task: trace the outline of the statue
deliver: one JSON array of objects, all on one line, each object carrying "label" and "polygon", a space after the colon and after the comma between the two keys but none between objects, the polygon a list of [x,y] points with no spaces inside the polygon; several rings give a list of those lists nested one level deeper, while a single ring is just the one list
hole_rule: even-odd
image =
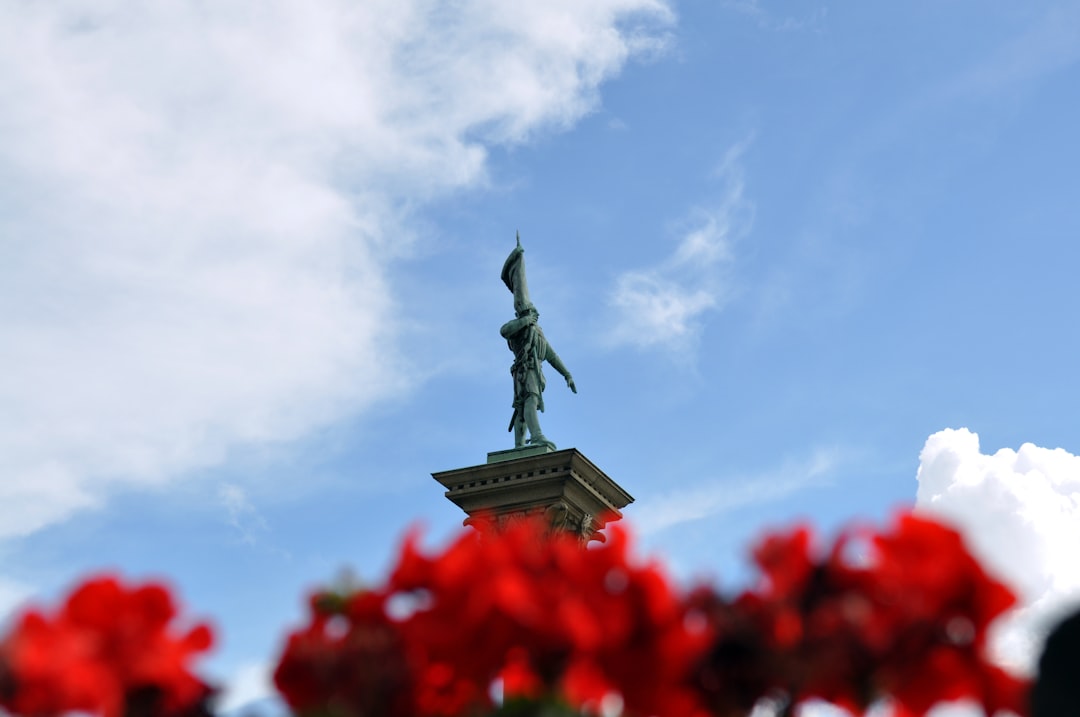
[{"label": "statue", "polygon": [[516,318],[504,324],[500,330],[514,356],[511,372],[514,384],[513,412],[508,430],[514,430],[516,448],[531,445],[542,445],[554,450],[556,445],[544,436],[539,425],[538,412],[544,412],[543,393],[546,386],[542,365],[546,361],[565,379],[568,387],[576,394],[576,386],[570,373],[546,339],[541,328],[537,323],[539,314],[529,297],[525,273],[524,252],[518,234],[517,245],[506,260],[502,272],[502,280],[513,294]]}]

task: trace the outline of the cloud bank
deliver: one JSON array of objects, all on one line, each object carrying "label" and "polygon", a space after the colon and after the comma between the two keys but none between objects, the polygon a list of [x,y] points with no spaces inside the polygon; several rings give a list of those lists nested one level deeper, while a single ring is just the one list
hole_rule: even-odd
[{"label": "cloud bank", "polygon": [[715,205],[696,209],[688,219],[688,228],[669,257],[653,267],[625,272],[618,276],[607,301],[616,315],[608,338],[611,344],[682,351],[690,346],[700,330],[701,317],[706,311],[719,309],[728,297],[728,291],[723,281],[722,268],[732,260],[732,243],[748,231],[753,219],[754,206],[744,197],[744,182],[739,159],[746,146],[745,141],[728,150],[717,173],[724,184],[721,197]]},{"label": "cloud bank", "polygon": [[237,445],[290,440],[403,388],[411,378],[395,352],[395,301],[384,270],[408,245],[410,208],[442,193],[483,182],[487,146],[526,141],[538,131],[568,126],[597,104],[597,88],[634,54],[656,49],[673,17],[661,0],[520,3],[474,0],[447,5],[405,0],[280,0],[215,3],[60,0],[49,3],[0,3],[0,347],[0,538],[26,534],[99,502],[115,484],[161,483],[195,467],[214,465]]},{"label": "cloud bank", "polygon": [[991,455],[981,453],[978,435],[964,428],[943,430],[929,437],[919,458],[917,509],[945,518],[961,530],[975,553],[997,574],[1005,578],[1019,592],[1023,605],[994,639],[997,656],[1008,665],[1029,671],[1034,668],[1045,633],[1066,610],[1080,606],[1080,561],[1076,558],[1080,541],[1080,458],[1060,448],[1048,449],[1026,443],[1016,450],[1004,448]]}]

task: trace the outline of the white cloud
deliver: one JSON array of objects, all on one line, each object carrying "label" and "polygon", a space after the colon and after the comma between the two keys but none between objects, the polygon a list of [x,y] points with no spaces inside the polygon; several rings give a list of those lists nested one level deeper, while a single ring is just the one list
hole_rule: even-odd
[{"label": "white cloud", "polygon": [[237,530],[243,542],[252,545],[256,542],[255,531],[268,531],[268,526],[264,518],[249,500],[246,493],[240,486],[228,483],[219,485],[218,494],[219,501],[226,511],[228,524]]},{"label": "white cloud", "polygon": [[[942,702],[935,706],[927,713],[927,717],[987,717],[982,708],[969,701],[955,701],[953,702]],[[819,701],[810,701],[800,708],[797,713],[799,717],[851,717],[851,713],[827,702]],[[882,700],[871,706],[865,713],[865,717],[894,717],[896,712],[892,703],[887,700]]]},{"label": "white cloud", "polygon": [[5,578],[0,578],[0,626],[9,618],[34,594],[34,590],[29,586],[23,583]]},{"label": "white cloud", "polygon": [[231,713],[250,706],[255,703],[274,698],[277,694],[273,684],[273,665],[266,663],[246,663],[233,672],[225,687],[224,691],[219,700],[218,711],[222,714]]},{"label": "white cloud", "polygon": [[775,501],[812,485],[823,483],[840,462],[840,453],[835,450],[820,449],[804,461],[788,462],[776,469],[760,475],[703,482],[692,487],[665,495],[651,497],[635,514],[635,526],[643,534],[655,533],[675,525],[721,514],[752,505]]},{"label": "white cloud", "polygon": [[950,99],[955,96],[1008,93],[1015,93],[1017,88],[1080,62],[1080,8],[1070,2],[1048,6],[1026,26],[967,71],[949,80],[940,90],[941,94]]},{"label": "white cloud", "polygon": [[782,15],[763,6],[760,0],[721,0],[720,7],[733,11],[756,20],[758,27],[763,30],[774,31],[821,31],[828,14],[828,8],[824,6],[819,6],[811,10],[806,7],[799,7],[805,16]]},{"label": "white cloud", "polygon": [[449,5],[414,1],[280,0],[215,3],[61,0],[49,3],[0,3],[0,392],[0,537],[26,534],[102,500],[111,484],[158,482],[221,460],[233,445],[288,440],[401,389],[411,378],[395,350],[395,303],[383,270],[409,241],[407,207],[457,187],[482,182],[487,145],[525,140],[540,129],[565,127],[596,105],[596,88],[632,55],[657,48],[673,15],[661,0],[521,3],[475,0]]},{"label": "white cloud", "polygon": [[617,279],[608,301],[616,316],[607,338],[612,344],[651,348],[657,347],[679,351],[687,349],[699,332],[701,315],[707,311],[719,309],[728,297],[721,270],[732,258],[732,242],[749,230],[753,217],[753,206],[744,196],[744,181],[738,160],[747,145],[744,141],[728,151],[718,173],[724,184],[723,195],[716,206],[695,210],[690,219],[690,225],[669,257],[655,267],[624,272]]},{"label": "white cloud", "polygon": [[1046,449],[1027,443],[1015,451],[1005,447],[990,456],[981,452],[978,435],[964,428],[943,430],[929,437],[919,459],[917,508],[946,519],[962,531],[974,552],[994,573],[1006,579],[1018,592],[1023,605],[995,636],[994,647],[997,658],[1016,669],[1033,670],[1045,633],[1066,609],[1080,605],[1080,562],[1075,558],[1080,541],[1080,458],[1061,449]]}]

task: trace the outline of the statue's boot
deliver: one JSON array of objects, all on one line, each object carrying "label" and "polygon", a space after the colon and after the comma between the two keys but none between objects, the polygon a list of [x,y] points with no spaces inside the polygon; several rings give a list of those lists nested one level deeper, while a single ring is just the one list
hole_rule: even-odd
[{"label": "statue's boot", "polygon": [[553,450],[557,450],[555,444],[549,440],[543,435],[539,425],[538,414],[536,406],[536,399],[530,396],[526,401],[523,408],[524,418],[530,437],[528,441],[529,445],[544,445]]},{"label": "statue's boot", "polygon": [[542,434],[534,434],[528,440],[529,445],[543,445],[548,447],[552,450],[557,450],[556,445]]}]

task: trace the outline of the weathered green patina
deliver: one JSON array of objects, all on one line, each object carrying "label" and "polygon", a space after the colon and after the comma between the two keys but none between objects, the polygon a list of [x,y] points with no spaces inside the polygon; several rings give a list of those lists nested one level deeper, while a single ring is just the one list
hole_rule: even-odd
[{"label": "weathered green patina", "polygon": [[537,413],[544,411],[543,394],[546,384],[542,368],[545,361],[564,377],[569,388],[577,394],[576,386],[569,371],[548,342],[538,322],[539,312],[530,300],[525,270],[524,251],[518,234],[517,244],[505,261],[501,278],[513,295],[516,318],[504,324],[500,330],[514,356],[511,372],[514,386],[513,412],[508,430],[513,430],[515,437],[515,447],[531,446],[546,446],[554,451],[555,445],[542,434]]}]

